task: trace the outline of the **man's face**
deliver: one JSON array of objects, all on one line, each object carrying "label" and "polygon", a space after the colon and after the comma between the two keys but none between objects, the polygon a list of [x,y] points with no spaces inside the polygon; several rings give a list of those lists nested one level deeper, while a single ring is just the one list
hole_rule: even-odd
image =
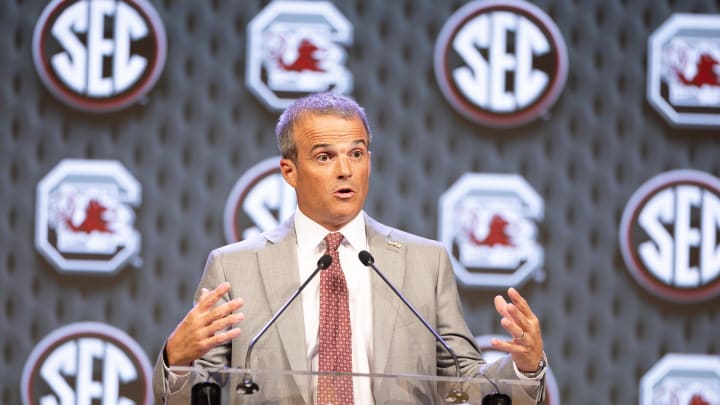
[{"label": "man's face", "polygon": [[281,170],[284,178],[295,189],[299,208],[305,215],[331,231],[337,230],[349,222],[361,211],[368,191],[371,168],[368,135],[360,118],[346,119],[332,115],[306,114],[295,124],[294,135],[297,152],[296,162],[286,159],[281,159]]}]

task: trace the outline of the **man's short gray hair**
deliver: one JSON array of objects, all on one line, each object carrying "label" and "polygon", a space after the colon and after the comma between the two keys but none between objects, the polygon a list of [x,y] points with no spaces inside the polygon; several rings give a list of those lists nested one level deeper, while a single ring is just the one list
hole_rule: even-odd
[{"label": "man's short gray hair", "polygon": [[347,119],[360,118],[368,135],[368,143],[370,143],[372,137],[369,125],[364,110],[356,101],[349,97],[327,92],[308,95],[301,98],[292,103],[279,117],[275,130],[278,146],[281,154],[283,158],[290,159],[295,163],[297,156],[297,152],[296,143],[294,137],[294,129],[296,124],[307,114],[331,115]]}]

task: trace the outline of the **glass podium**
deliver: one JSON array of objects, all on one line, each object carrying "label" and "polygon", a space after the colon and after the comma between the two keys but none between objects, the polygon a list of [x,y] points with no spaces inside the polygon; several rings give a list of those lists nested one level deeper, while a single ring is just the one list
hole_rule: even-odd
[{"label": "glass podium", "polygon": [[391,405],[444,404],[451,403],[489,405],[507,405],[500,394],[504,394],[514,404],[536,404],[540,390],[538,381],[490,379],[484,376],[458,378],[403,374],[337,374],[283,370],[237,369],[229,368],[214,370],[191,367],[172,367],[173,372],[184,376],[171,395],[167,391],[161,399],[162,403],[170,405],[250,405],[313,404],[314,390],[319,378],[338,379],[352,379],[354,384],[370,385],[375,405]]}]

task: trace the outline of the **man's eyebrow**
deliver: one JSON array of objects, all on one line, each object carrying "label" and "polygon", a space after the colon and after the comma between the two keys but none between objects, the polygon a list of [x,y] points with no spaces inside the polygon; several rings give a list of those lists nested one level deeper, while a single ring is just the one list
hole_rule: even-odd
[{"label": "man's eyebrow", "polygon": [[331,144],[325,143],[320,143],[322,144],[317,144],[312,146],[311,151],[311,152],[316,150],[317,149],[325,148],[329,146]]},{"label": "man's eyebrow", "polygon": [[[330,146],[333,144],[325,143],[321,143],[312,146],[311,151],[315,151],[317,149],[325,148]],[[359,139],[351,142],[354,145],[364,145],[367,147],[367,141],[363,139]]]}]

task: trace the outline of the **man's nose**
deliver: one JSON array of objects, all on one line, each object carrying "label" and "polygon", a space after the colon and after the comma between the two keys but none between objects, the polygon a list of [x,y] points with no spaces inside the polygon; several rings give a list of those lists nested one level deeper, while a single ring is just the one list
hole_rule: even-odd
[{"label": "man's nose", "polygon": [[337,160],[336,171],[337,169],[337,174],[338,178],[351,177],[352,173],[351,166],[348,156],[340,156]]}]

